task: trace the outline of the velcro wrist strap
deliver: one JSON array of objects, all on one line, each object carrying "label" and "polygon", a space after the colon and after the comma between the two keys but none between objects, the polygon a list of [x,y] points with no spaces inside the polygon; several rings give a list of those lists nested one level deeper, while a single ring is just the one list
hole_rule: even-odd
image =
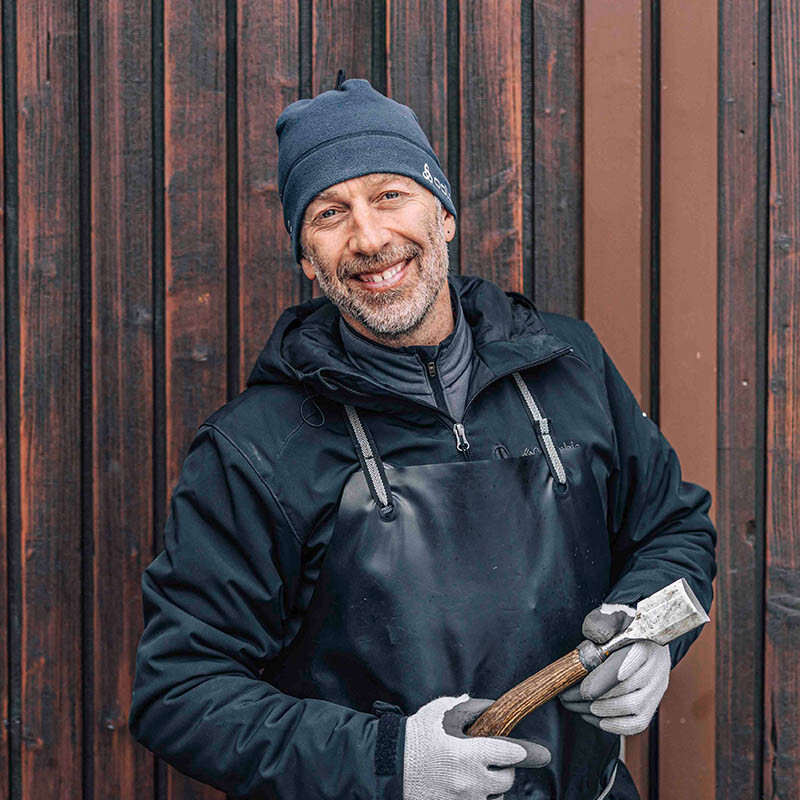
[{"label": "velcro wrist strap", "polygon": [[394,713],[383,713],[379,716],[375,753],[375,775],[394,775],[397,771],[397,747],[402,715]]}]

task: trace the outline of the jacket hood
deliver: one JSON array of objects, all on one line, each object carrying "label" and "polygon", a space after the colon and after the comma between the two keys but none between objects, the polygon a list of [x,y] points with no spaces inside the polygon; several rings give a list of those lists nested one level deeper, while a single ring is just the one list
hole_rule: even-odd
[{"label": "jacket hood", "polygon": [[[286,309],[281,315],[248,378],[247,385],[285,383],[304,384],[313,392],[343,403],[373,407],[409,401],[359,371],[348,359],[339,330],[340,309],[326,297],[319,297]],[[498,377],[570,349],[569,345],[548,330],[533,302],[520,293],[502,290],[498,285],[481,277],[449,273],[448,280],[459,299],[466,320],[472,331],[474,352],[468,397],[474,396],[475,389]]]}]

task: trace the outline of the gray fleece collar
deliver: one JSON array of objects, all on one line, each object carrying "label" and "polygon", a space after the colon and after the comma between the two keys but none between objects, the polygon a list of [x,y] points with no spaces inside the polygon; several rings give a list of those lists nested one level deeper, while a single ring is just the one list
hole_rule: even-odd
[{"label": "gray fleece collar", "polygon": [[358,333],[340,315],[339,328],[347,358],[354,366],[372,379],[402,393],[425,399],[436,406],[425,368],[427,362],[434,360],[445,391],[456,382],[470,365],[473,347],[471,329],[467,323],[456,290],[449,282],[450,295],[455,315],[454,330],[437,345],[392,347],[380,344]]}]

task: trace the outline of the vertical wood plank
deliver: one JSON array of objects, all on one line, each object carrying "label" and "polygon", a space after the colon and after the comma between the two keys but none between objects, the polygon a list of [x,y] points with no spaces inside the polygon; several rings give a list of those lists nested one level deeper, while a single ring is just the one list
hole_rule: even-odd
[{"label": "vertical wood plank", "polygon": [[764,232],[759,228],[768,191],[764,169],[767,143],[761,138],[766,120],[760,120],[760,99],[759,74],[766,66],[760,63],[758,2],[720,5],[721,42],[720,96],[719,287],[719,413],[717,517],[719,534],[716,612],[717,629],[716,670],[716,800],[756,800],[761,797],[762,685],[763,548],[764,522],[758,494],[764,455],[760,443],[760,417],[764,411],[759,402],[760,366],[763,356],[758,307],[765,302],[762,292]]},{"label": "vertical wood plank", "polygon": [[[164,7],[165,187],[165,305],[166,477],[165,496],[170,497],[196,427],[226,400],[227,367],[226,312],[226,108],[225,4],[208,0],[173,0]],[[170,800],[193,798],[222,798],[217,790],[192,780],[167,767],[167,795]]]},{"label": "vertical wood plank", "polygon": [[[5,353],[8,336],[5,313],[5,286],[6,280],[5,247],[6,243],[5,225],[0,225],[0,330],[3,334],[3,340],[0,344],[0,376],[2,380],[0,391],[0,673],[0,800],[8,800],[10,796],[10,763],[9,756],[10,704],[9,643],[8,592],[8,536],[7,521],[8,509],[7,500],[8,488],[6,470],[7,449],[6,428],[6,389],[8,385]],[[0,163],[4,163],[5,155],[4,126],[6,110],[5,105],[0,110]],[[4,42],[0,36],[0,87],[3,82],[4,65],[3,52]],[[5,171],[0,168],[0,198],[5,198]]]},{"label": "vertical wood plank", "polygon": [[277,142],[275,124],[281,111],[300,96],[298,38],[299,19],[296,5],[274,0],[254,0],[238,6],[237,32],[238,52],[239,181],[238,190],[239,225],[238,233],[240,345],[241,349],[239,387],[243,388],[247,377],[277,318],[287,306],[300,302],[300,281],[302,274],[292,255],[289,237],[284,226],[277,181]]},{"label": "vertical wood plank", "polygon": [[[457,182],[449,172],[448,126],[454,121],[448,118],[448,59],[454,56],[448,52],[447,0],[387,0],[387,32],[386,41],[387,95],[413,109],[450,183],[457,210],[460,214],[457,195]],[[448,245],[451,272],[458,272],[458,240],[461,220],[459,216],[455,240]]]},{"label": "vertical wood plank", "polygon": [[800,784],[800,634],[800,432],[800,240],[800,123],[800,12],[796,3],[778,0],[771,4],[771,84],[772,94],[770,120],[768,386],[767,407],[767,515],[765,649],[764,796],[776,799],[795,795]]},{"label": "vertical wood plank", "polygon": [[534,84],[535,80],[534,61],[535,52],[534,41],[534,23],[533,2],[521,4],[520,27],[521,73],[521,113],[522,181],[522,240],[523,282],[524,292],[533,299],[534,289],[534,227],[535,223],[534,202],[534,187],[536,164],[536,153],[534,141]]},{"label": "vertical wood plank", "polygon": [[371,0],[353,0],[347,3],[337,3],[313,0],[312,21],[312,95],[334,88],[338,69],[344,69],[348,78],[363,78],[369,80],[376,89],[381,90],[380,81],[376,81],[372,73],[373,41],[373,5]]},{"label": "vertical wood plank", "polygon": [[[312,72],[311,76],[312,96],[334,88],[338,69],[344,69],[347,78],[363,78],[369,80],[376,90],[382,91],[383,76],[372,75],[373,51],[373,3],[369,0],[354,0],[348,3],[332,3],[321,0],[311,0],[312,4],[312,52],[311,56]],[[317,297],[323,295],[315,279],[312,284],[312,296]],[[308,280],[302,275],[301,281]]]},{"label": "vertical wood plank", "polygon": [[[677,4],[661,6],[661,63],[660,284],[660,427],[678,453],[684,479],[706,486],[716,503],[717,365],[716,315],[717,307],[717,119],[718,115],[717,4]],[[714,685],[715,661],[714,610],[711,621],[685,658],[671,673],[670,685],[659,709],[659,800],[685,800],[688,781],[695,797],[712,798],[715,793],[714,745],[715,735]]]},{"label": "vertical wood plank", "polygon": [[21,581],[22,752],[20,797],[82,797],[81,567],[80,358],[80,278],[78,236],[79,199],[77,5],[50,0],[31,0],[17,4],[16,37],[18,51],[19,269],[20,391]]},{"label": "vertical wood plank", "polygon": [[521,27],[521,11],[519,5],[502,2],[476,2],[472,0],[461,5],[459,38],[460,70],[460,107],[462,122],[460,130],[460,201],[458,205],[461,226],[460,259],[462,273],[480,275],[508,290],[523,292],[522,233],[522,210]]},{"label": "vertical wood plank", "polygon": [[387,0],[387,95],[413,109],[446,174],[448,162],[447,134],[448,126],[447,103],[447,10],[445,0]]},{"label": "vertical wood plank", "polygon": [[[534,0],[534,53],[533,57],[534,95],[534,241],[533,284],[529,292],[540,309],[581,317],[582,313],[582,128],[582,37],[580,0]],[[504,27],[508,24],[506,11],[500,18]],[[499,119],[491,123],[503,127]]]},{"label": "vertical wood plank", "polygon": [[93,549],[92,670],[91,738],[94,784],[85,796],[97,798],[153,798],[153,757],[133,740],[127,727],[136,650],[142,627],[141,575],[152,556],[153,505],[152,446],[153,439],[151,209],[152,193],[151,142],[151,38],[149,4],[140,0],[120,0],[114,4],[93,0],[90,7],[91,115],[91,214],[93,235],[91,252]]},{"label": "vertical wood plank", "polygon": [[[583,237],[584,318],[592,325],[641,405],[650,413],[650,191],[649,42],[650,30],[648,10],[642,0],[626,0],[610,5],[602,0],[589,0],[584,6],[583,33],[583,124],[584,128]],[[643,798],[649,795],[649,731],[624,739],[624,760]]]}]

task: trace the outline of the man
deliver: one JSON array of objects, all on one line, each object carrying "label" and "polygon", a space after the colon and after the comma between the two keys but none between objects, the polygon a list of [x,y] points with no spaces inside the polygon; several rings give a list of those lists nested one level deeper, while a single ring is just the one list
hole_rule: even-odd
[{"label": "man", "polygon": [[550,798],[630,800],[639,796],[618,757],[620,736],[645,729],[667,686],[670,668],[684,655],[695,633],[665,646],[636,644],[613,655],[579,684],[519,722],[513,737],[467,737],[463,730],[500,694],[574,647],[585,636],[602,643],[629,623],[637,601],[683,576],[705,606],[710,607],[715,538],[708,491],[682,480],[676,454],[635,399],[587,323],[538,311],[528,299],[480,278],[449,274],[446,242],[454,238],[456,211],[441,166],[411,110],[379,94],[365,80],[340,80],[334,90],[290,104],[278,118],[280,194],[296,261],[327,295],[285,310],[253,369],[246,390],[199,426],[173,494],[164,548],[143,576],[145,628],[139,647],[130,726],[137,739],[179,769],[238,798]]}]

